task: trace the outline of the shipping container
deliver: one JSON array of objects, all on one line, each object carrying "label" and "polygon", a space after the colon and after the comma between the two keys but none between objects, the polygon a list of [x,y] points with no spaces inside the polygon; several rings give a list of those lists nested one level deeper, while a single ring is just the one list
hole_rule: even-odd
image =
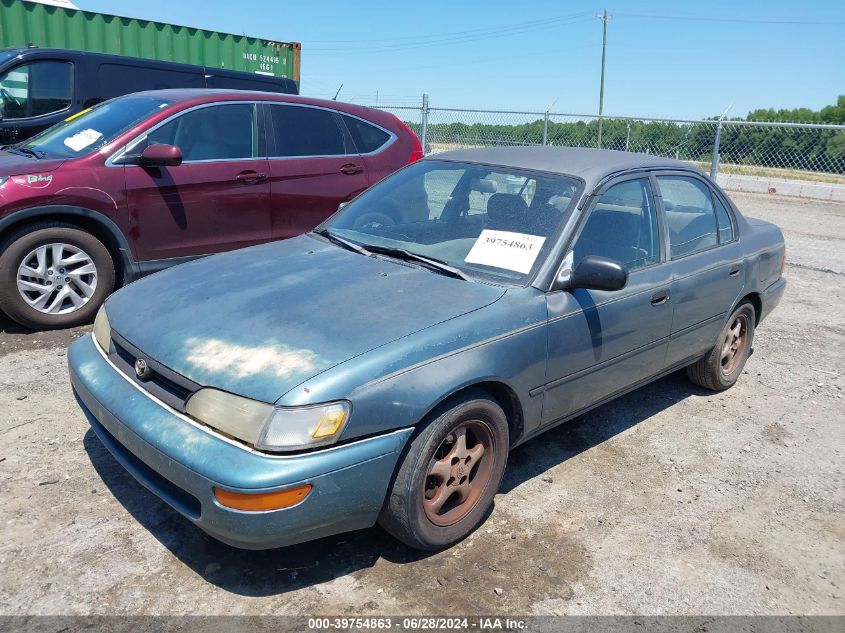
[{"label": "shipping container", "polygon": [[299,84],[301,45],[295,42],[279,42],[241,35],[210,31],[202,29],[72,9],[22,0],[0,0],[0,48],[19,48],[31,45],[47,48],[72,49],[191,64],[213,68],[217,68],[290,78]]}]

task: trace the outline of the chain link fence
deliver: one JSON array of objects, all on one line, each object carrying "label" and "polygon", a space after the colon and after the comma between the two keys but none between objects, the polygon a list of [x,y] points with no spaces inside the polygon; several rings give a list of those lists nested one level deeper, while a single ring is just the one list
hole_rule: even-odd
[{"label": "chain link fence", "polygon": [[737,120],[695,120],[628,117],[600,117],[593,115],[546,112],[459,109],[431,107],[425,94],[419,107],[379,105],[380,109],[390,111],[408,124],[423,141],[427,153],[474,147],[532,145],[596,147],[666,156],[691,163],[706,171],[727,189],[780,194],[845,201],[845,125],[809,123],[784,123]]}]

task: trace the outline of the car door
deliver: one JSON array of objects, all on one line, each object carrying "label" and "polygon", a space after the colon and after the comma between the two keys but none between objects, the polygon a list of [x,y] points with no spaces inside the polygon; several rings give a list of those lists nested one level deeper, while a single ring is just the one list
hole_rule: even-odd
[{"label": "car door", "polygon": [[612,181],[595,198],[563,264],[573,270],[586,255],[596,255],[619,261],[629,269],[627,286],[618,292],[577,289],[554,291],[547,294],[549,355],[543,413],[543,424],[572,414],[658,373],[663,369],[672,316],[671,264],[666,261],[660,219],[654,200],[651,181],[646,175]]},{"label": "car door", "polygon": [[263,141],[260,135],[255,103],[233,103],[202,105],[179,114],[152,129],[127,150],[128,155],[138,155],[150,144],[161,143],[179,146],[183,157],[182,165],[170,167],[145,167],[127,164],[125,168],[126,195],[131,225],[130,231],[140,261],[159,260],[208,254],[237,248],[269,240],[271,236],[270,226],[268,166]]},{"label": "car door", "polygon": [[274,239],[288,238],[312,229],[336,211],[340,204],[351,199],[368,187],[368,181],[365,163],[356,150],[338,115],[330,109],[302,104],[278,103],[265,103],[270,134],[269,167],[271,202],[272,232]]},{"label": "car door", "polygon": [[710,186],[703,180],[688,174],[666,174],[657,175],[656,180],[668,234],[668,245],[674,273],[671,291],[674,304],[674,313],[667,355],[667,365],[674,365],[701,355],[713,346],[728,314],[742,291],[744,275],[741,249],[735,238],[734,221],[726,206]]}]

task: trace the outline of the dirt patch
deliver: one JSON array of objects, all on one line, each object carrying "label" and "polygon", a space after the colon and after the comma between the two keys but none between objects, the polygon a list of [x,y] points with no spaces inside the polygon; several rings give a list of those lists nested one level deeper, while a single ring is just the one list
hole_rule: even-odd
[{"label": "dirt patch", "polygon": [[65,346],[87,329],[33,334],[0,320],[0,599],[0,614],[456,614],[467,613],[528,614],[845,614],[845,465],[843,439],[845,372],[845,277],[845,250],[833,247],[845,238],[845,205],[748,194],[733,196],[747,214],[773,220],[785,227],[789,262],[787,294],[782,306],[760,327],[746,372],[734,389],[715,395],[692,386],[681,373],[669,376],[550,432],[514,451],[493,512],[477,532],[454,548],[428,556],[407,549],[376,528],[268,552],[246,552],[223,546],[202,533],[134,481],[98,442],[72,398],[66,370]]}]

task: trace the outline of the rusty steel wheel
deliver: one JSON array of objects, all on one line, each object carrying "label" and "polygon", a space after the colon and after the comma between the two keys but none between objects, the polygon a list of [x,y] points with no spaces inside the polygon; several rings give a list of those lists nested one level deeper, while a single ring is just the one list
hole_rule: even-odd
[{"label": "rusty steel wheel", "polygon": [[743,361],[747,345],[749,326],[749,319],[748,314],[744,312],[739,312],[735,317],[728,327],[722,342],[720,357],[720,364],[723,374],[730,375],[736,368],[739,362]]},{"label": "rusty steel wheel", "polygon": [[755,309],[751,303],[744,301],[730,315],[714,347],[702,358],[686,368],[687,374],[691,381],[700,386],[715,391],[722,391],[732,386],[741,374],[752,348],[756,318]]},{"label": "rusty steel wheel", "polygon": [[506,464],[509,442],[508,421],[499,403],[483,390],[470,389],[440,405],[420,426],[411,440],[401,461],[378,522],[396,538],[413,547],[425,550],[442,549],[466,537],[483,521],[499,488]]},{"label": "rusty steel wheel", "polygon": [[490,482],[494,458],[493,453],[496,449],[492,432],[488,425],[479,420],[471,420],[462,424],[445,438],[431,459],[426,478],[422,503],[427,517],[437,526],[447,526],[458,522],[470,512]]}]

